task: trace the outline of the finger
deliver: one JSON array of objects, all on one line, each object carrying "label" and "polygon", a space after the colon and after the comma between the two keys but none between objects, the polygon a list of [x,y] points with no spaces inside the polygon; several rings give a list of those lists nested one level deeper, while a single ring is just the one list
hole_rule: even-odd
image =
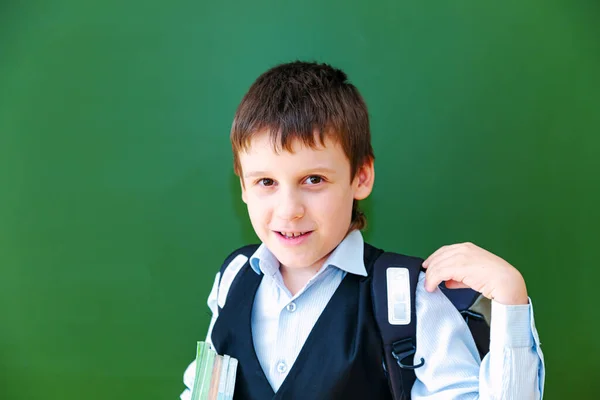
[{"label": "finger", "polygon": [[460,264],[456,262],[455,257],[449,257],[441,261],[438,261],[435,265],[427,269],[425,281],[425,289],[431,292],[443,281],[449,281],[453,280],[459,282],[463,282],[467,273],[469,268],[461,263]]},{"label": "finger", "polygon": [[446,251],[451,245],[444,245],[436,250],[431,254],[424,260],[423,265],[425,267],[429,264],[432,259],[438,255]]},{"label": "finger", "polygon": [[434,256],[432,255],[427,261],[426,259],[427,265],[424,261],[423,265],[424,269],[435,268],[437,264],[443,263],[447,260],[452,257],[456,257],[457,255],[461,254],[462,250],[460,247],[453,247],[441,252]]},{"label": "finger", "polygon": [[443,281],[447,281],[451,279],[450,275],[444,274],[445,271],[441,271],[438,269],[429,269],[426,271],[425,284],[425,289],[429,292],[433,292]]},{"label": "finger", "polygon": [[439,275],[437,276],[426,277],[424,284],[426,291],[431,292],[435,291],[435,289],[445,280],[439,276]]},{"label": "finger", "polygon": [[445,284],[446,288],[451,289],[456,289],[469,288],[469,286],[462,282],[457,281],[453,280],[448,280],[450,281],[446,281]]},{"label": "finger", "polygon": [[428,267],[432,260],[440,255],[445,253],[449,251],[453,251],[455,249],[459,246],[461,245],[458,244],[455,244],[451,245],[447,245],[443,246],[438,249],[433,253],[423,262],[423,266],[426,268]]},{"label": "finger", "polygon": [[447,288],[451,289],[466,288],[470,288],[481,293],[486,297],[491,298],[489,294],[493,288],[486,278],[487,274],[482,273],[481,269],[474,265],[454,265],[450,262],[445,265],[435,267],[427,270],[426,275],[425,287],[431,293],[441,282],[445,282]]}]

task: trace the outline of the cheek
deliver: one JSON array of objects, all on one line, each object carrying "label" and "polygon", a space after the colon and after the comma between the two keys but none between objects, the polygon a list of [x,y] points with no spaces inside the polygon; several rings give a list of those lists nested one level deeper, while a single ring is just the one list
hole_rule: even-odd
[{"label": "cheek", "polygon": [[353,201],[352,193],[340,190],[338,191],[331,191],[321,196],[316,196],[313,200],[311,209],[317,211],[319,218],[327,221],[331,224],[340,224],[341,227],[345,224],[346,220],[350,221]]},{"label": "cheek", "polygon": [[246,198],[246,203],[248,211],[250,218],[253,222],[258,222],[263,220],[268,217],[270,208],[265,200],[253,195],[249,193]]}]

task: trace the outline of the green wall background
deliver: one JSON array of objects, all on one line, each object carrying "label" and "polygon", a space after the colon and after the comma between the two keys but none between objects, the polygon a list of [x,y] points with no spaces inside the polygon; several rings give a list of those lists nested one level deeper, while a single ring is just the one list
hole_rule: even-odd
[{"label": "green wall background", "polygon": [[228,132],[235,107],[252,81],[273,64],[298,58],[329,62],[345,70],[364,95],[371,110],[377,173],[376,191],[364,206],[371,222],[365,238],[380,247],[425,256],[443,244],[469,240],[505,257],[523,272],[532,298],[547,364],[546,399],[594,398],[600,389],[597,293],[598,267],[600,112],[600,3],[593,1],[439,2],[435,3],[319,1],[290,2],[110,1],[92,3],[65,0],[0,3],[0,399],[165,399],[179,396],[183,371],[194,355],[195,341],[203,338],[210,318],[205,301],[220,261],[234,248],[254,239],[232,171]]}]

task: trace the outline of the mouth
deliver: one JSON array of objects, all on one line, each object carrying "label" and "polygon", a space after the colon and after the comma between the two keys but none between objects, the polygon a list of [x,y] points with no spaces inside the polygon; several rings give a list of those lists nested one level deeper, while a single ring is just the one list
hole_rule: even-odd
[{"label": "mouth", "polygon": [[277,235],[284,243],[289,244],[300,244],[304,242],[309,236],[313,231],[302,231],[294,232],[274,231]]},{"label": "mouth", "polygon": [[276,231],[276,233],[280,236],[285,239],[296,239],[307,235],[311,233],[313,231],[295,232],[288,232]]}]

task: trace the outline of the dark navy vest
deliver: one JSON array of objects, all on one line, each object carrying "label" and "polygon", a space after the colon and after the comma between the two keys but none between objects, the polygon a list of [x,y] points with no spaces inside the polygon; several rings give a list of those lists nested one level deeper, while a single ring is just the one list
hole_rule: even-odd
[{"label": "dark navy vest", "polygon": [[[243,266],[232,283],[224,306],[220,311],[212,332],[212,341],[218,354],[227,354],[239,360],[234,399],[238,400],[289,399],[332,400],[365,399],[392,399],[383,364],[383,345],[373,313],[371,279],[374,260],[381,251],[365,243],[364,260],[368,277],[347,274],[315,324],[290,371],[278,391],[274,393],[260,365],[253,346],[251,316],[254,299],[262,277],[254,272],[248,262]],[[224,264],[224,269],[233,257],[241,252],[233,252]]]}]

